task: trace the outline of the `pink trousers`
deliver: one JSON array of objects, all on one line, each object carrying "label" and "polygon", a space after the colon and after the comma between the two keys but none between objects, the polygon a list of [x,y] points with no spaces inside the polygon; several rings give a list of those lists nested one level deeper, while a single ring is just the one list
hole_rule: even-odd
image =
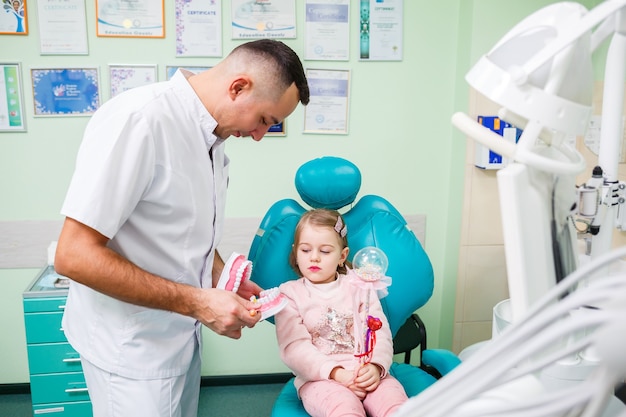
[{"label": "pink trousers", "polygon": [[376,390],[367,394],[366,398],[362,401],[348,388],[338,382],[330,380],[307,382],[300,388],[299,393],[306,411],[313,417],[358,417],[387,417],[392,415],[408,398],[401,384],[395,379],[388,375],[381,382]]}]

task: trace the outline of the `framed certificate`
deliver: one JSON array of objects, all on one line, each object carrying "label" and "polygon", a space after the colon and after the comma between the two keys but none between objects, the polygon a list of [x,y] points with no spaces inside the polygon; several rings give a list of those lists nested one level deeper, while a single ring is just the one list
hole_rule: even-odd
[{"label": "framed certificate", "polygon": [[176,66],[166,66],[166,80],[169,80],[176,72],[179,68],[182,68],[196,74],[204,71],[212,67],[207,66],[186,66],[182,67]]},{"label": "framed certificate", "polygon": [[306,74],[310,91],[310,101],[308,105],[304,107],[305,114],[304,121],[304,133],[341,134],[348,134],[348,114],[350,70],[307,69]]},{"label": "framed certificate", "polygon": [[286,120],[282,122],[271,126],[266,134],[266,136],[274,136],[285,137],[287,133],[286,130]]},{"label": "framed certificate", "polygon": [[359,59],[362,61],[401,61],[403,54],[403,0],[385,0],[384,7],[379,7],[379,0],[361,0],[360,5],[360,49]]},{"label": "framed certificate", "polygon": [[181,57],[218,57],[222,56],[222,23],[221,0],[175,0],[176,20],[176,56]]},{"label": "framed certificate", "polygon": [[157,81],[157,65],[109,65],[110,93],[110,99],[120,93],[133,88],[153,83]]},{"label": "framed certificate", "polygon": [[31,69],[31,74],[33,90],[34,116],[81,116],[93,114],[99,106],[100,102],[98,68],[46,68],[44,69]]},{"label": "framed certificate", "polygon": [[43,55],[58,55],[62,54],[73,55],[88,55],[88,49],[87,26],[86,21],[85,0],[65,0],[61,3],[57,0],[38,0],[37,5],[38,20],[40,43],[40,53]]},{"label": "framed certificate", "polygon": [[350,0],[306,0],[305,5],[305,51],[304,58],[307,60],[326,60],[349,61],[349,47],[350,5]]},{"label": "framed certificate", "polygon": [[239,39],[270,38],[291,39],[296,38],[296,0],[278,0],[266,1],[244,0],[232,0],[231,5],[232,19],[231,23],[232,29],[232,39]]},{"label": "framed certificate", "polygon": [[0,12],[0,34],[19,35],[28,35],[27,5],[25,0],[0,0],[2,5]]},{"label": "framed certificate", "polygon": [[96,0],[97,29],[96,34],[100,37],[134,37],[161,38],[165,37],[164,22],[164,0],[138,0],[128,1],[106,0]]},{"label": "framed certificate", "polygon": [[23,94],[20,63],[0,63],[0,132],[19,131],[26,131],[24,112]]}]

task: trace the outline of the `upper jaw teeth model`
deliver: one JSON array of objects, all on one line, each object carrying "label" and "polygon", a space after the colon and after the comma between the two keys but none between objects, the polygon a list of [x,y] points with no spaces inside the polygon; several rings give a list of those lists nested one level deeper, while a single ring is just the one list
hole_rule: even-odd
[{"label": "upper jaw teeth model", "polygon": [[[233,252],[225,264],[223,271],[218,281],[217,288],[237,293],[241,283],[250,278],[252,270],[252,262],[246,259],[244,255]],[[259,297],[253,296],[249,299],[259,307],[250,311],[251,315],[255,315],[258,311],[262,313],[261,320],[264,320],[276,314],[280,311],[287,305],[287,300],[280,292],[277,286],[260,292]]]}]

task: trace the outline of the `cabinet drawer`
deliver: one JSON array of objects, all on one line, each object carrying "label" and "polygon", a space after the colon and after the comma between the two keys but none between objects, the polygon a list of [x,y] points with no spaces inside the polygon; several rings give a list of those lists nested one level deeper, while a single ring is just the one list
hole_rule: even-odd
[{"label": "cabinet drawer", "polygon": [[24,305],[24,313],[39,312],[54,312],[63,311],[65,307],[67,297],[56,297],[54,298],[34,298],[24,299],[23,303]]},{"label": "cabinet drawer", "polygon": [[33,404],[40,404],[62,402],[89,401],[89,396],[87,390],[84,376],[82,372],[72,372],[72,373],[37,375],[31,375],[30,379],[31,389],[31,395]]},{"label": "cabinet drawer", "polygon": [[87,401],[80,401],[82,402],[62,403],[35,405],[33,406],[34,416],[43,415],[41,416],[60,417],[92,417],[92,407],[91,402]]},{"label": "cabinet drawer", "polygon": [[65,335],[61,327],[63,312],[48,313],[29,313],[24,315],[26,335],[26,340],[28,344],[39,343],[66,342]]},{"label": "cabinet drawer", "polygon": [[73,349],[69,343],[45,343],[41,344],[27,345],[28,358],[30,374],[57,373],[78,372],[82,372],[82,367],[79,354]]}]

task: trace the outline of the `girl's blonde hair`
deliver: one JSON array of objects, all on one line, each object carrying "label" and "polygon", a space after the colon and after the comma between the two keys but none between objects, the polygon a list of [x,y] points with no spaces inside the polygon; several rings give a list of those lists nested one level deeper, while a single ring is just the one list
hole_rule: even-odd
[{"label": "girl's blonde hair", "polygon": [[[297,248],[299,244],[302,230],[306,225],[310,225],[318,227],[329,227],[337,232],[337,237],[342,246],[341,249],[348,247],[347,228],[345,221],[339,212],[335,210],[325,209],[318,208],[305,212],[301,217],[295,229],[294,236],[294,240],[289,258],[289,263],[292,268],[297,274],[301,273],[297,265]],[[345,265],[338,265],[337,272],[344,274],[348,272],[346,267],[351,267],[350,263],[346,260]],[[338,224],[338,219],[342,220],[340,229],[346,228],[344,233],[334,227]]]}]

